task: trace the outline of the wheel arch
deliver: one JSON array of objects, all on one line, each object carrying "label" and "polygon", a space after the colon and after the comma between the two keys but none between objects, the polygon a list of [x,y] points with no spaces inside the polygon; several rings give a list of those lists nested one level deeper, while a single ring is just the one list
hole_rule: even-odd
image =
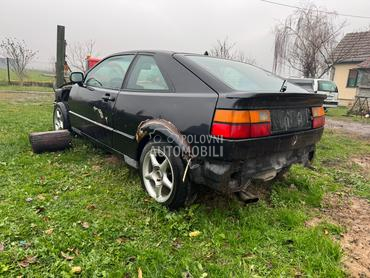
[{"label": "wheel arch", "polygon": [[55,97],[55,102],[66,102],[68,101],[70,92],[72,88],[72,86],[71,84],[67,84],[60,88],[56,88],[54,91]]},{"label": "wheel arch", "polygon": [[137,155],[136,156],[136,161],[140,161],[140,158],[142,153],[145,146],[150,140],[150,136],[148,135],[147,135],[141,139],[138,143]]},{"label": "wheel arch", "polygon": [[152,140],[157,136],[161,136],[161,139],[166,139],[170,143],[180,147],[182,152],[182,158],[185,160],[191,159],[192,157],[191,147],[185,136],[180,132],[174,124],[170,122],[163,119],[150,119],[140,123],[137,129],[135,138],[138,143],[138,150],[137,154],[139,159],[144,148],[147,143]]}]

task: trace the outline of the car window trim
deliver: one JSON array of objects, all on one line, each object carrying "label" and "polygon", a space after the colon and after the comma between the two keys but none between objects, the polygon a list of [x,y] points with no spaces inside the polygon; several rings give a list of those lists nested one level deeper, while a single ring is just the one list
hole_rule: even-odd
[{"label": "car window trim", "polygon": [[[137,53],[134,59],[131,63],[129,68],[126,74],[121,91],[134,92],[144,92],[153,93],[157,92],[164,93],[172,93],[174,92],[174,88],[171,81],[170,81],[166,72],[162,69],[161,68],[155,56],[155,54],[147,53]],[[133,89],[127,88],[127,84],[129,79],[130,78],[134,68],[135,67],[140,56],[149,56],[153,58],[157,66],[165,81],[168,88],[167,90],[155,89]]]},{"label": "car window trim", "polygon": [[[131,66],[135,60],[137,55],[136,53],[128,53],[126,54],[120,54],[109,56],[100,61],[100,62],[86,72],[84,81],[83,86],[87,88],[100,89],[105,89],[117,91],[120,91],[124,83],[127,76],[128,76],[129,70]],[[122,82],[121,87],[117,88],[101,87],[99,87],[88,85],[87,86],[85,82],[86,78],[91,71],[105,61],[112,58],[118,57],[122,57],[125,56],[133,56],[133,58],[127,70]]]}]

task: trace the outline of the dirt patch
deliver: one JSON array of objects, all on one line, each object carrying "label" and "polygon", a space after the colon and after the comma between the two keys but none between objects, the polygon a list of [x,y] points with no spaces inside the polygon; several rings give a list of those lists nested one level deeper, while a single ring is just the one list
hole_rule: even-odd
[{"label": "dirt patch", "polygon": [[110,165],[116,165],[114,166],[124,165],[124,163],[123,159],[115,155],[110,155],[103,159],[106,161],[104,162]]},{"label": "dirt patch", "polygon": [[362,277],[360,278],[370,277],[370,202],[366,199],[350,196],[346,193],[339,193],[337,194],[330,194],[325,197],[323,202],[324,208],[322,209],[323,215],[318,218],[314,218],[305,223],[308,226],[315,226],[324,220],[341,225],[346,228],[346,232],[341,235],[340,239],[340,243],[345,253],[343,260],[343,263],[348,273],[352,277]]},{"label": "dirt patch", "polygon": [[[229,209],[237,203],[242,206],[251,206],[255,204],[254,202],[245,202],[240,199],[235,193],[221,193],[208,187],[204,186],[197,186],[197,198],[195,199],[195,203],[204,205],[210,212],[216,208]],[[256,182],[251,183],[247,188],[247,192],[249,192],[260,200],[262,200],[269,203],[272,190],[272,183],[264,182]]]},{"label": "dirt patch", "polygon": [[358,156],[360,157],[355,157],[351,158],[352,163],[353,162],[362,168],[362,170],[365,174],[366,176],[370,178],[370,156]]},{"label": "dirt patch", "polygon": [[322,162],[323,165],[327,167],[335,167],[342,164],[343,163],[343,159],[339,158],[332,158],[328,159],[324,159]]},{"label": "dirt patch", "polygon": [[354,122],[335,120],[332,119],[327,117],[326,119],[325,128],[331,129],[339,132],[344,133],[358,137],[365,139],[369,139],[370,137],[370,124]]}]

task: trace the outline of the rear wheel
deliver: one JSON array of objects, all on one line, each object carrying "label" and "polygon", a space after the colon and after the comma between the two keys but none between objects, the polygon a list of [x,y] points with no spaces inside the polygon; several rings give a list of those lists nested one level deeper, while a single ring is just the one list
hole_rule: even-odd
[{"label": "rear wheel", "polygon": [[184,182],[182,180],[184,172],[184,164],[181,158],[173,154],[173,147],[171,144],[163,142],[149,142],[143,149],[140,160],[140,174],[142,185],[148,194],[156,201],[172,209],[176,209],[180,207],[185,206],[191,195],[191,185],[187,178]]}]

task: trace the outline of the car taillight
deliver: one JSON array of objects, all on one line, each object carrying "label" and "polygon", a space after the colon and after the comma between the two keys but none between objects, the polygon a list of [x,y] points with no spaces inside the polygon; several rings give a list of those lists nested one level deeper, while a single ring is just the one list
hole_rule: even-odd
[{"label": "car taillight", "polygon": [[221,137],[229,139],[244,139],[249,138],[262,137],[271,135],[271,126],[270,111],[266,110],[231,110],[217,109],[215,113],[211,130],[212,135]]},{"label": "car taillight", "polygon": [[312,107],[312,115],[313,119],[312,122],[312,126],[313,128],[317,128],[321,127],[325,125],[325,115],[324,108],[322,107]]}]

